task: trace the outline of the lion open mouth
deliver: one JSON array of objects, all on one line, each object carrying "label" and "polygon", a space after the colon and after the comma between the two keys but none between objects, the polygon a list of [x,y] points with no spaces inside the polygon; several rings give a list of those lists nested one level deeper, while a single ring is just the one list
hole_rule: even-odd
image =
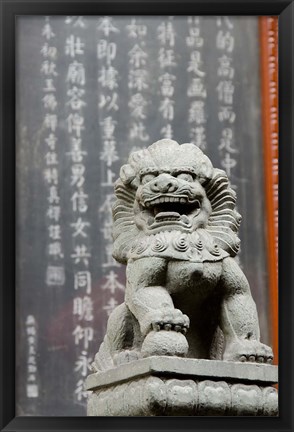
[{"label": "lion open mouth", "polygon": [[182,223],[186,225],[190,225],[190,220],[188,216],[195,215],[199,213],[201,209],[199,200],[189,201],[187,197],[182,196],[180,197],[168,196],[164,195],[144,202],[144,207],[148,210],[152,217],[149,219],[148,224],[151,225],[154,223],[157,224],[162,222],[166,223],[171,222],[178,222]]}]

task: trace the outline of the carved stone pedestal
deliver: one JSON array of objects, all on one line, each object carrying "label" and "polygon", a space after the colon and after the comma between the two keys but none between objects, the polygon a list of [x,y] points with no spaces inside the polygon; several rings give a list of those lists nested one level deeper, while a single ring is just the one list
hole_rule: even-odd
[{"label": "carved stone pedestal", "polygon": [[186,359],[177,357],[156,356],[137,360],[102,373],[88,375],[85,388],[92,391],[88,400],[88,416],[216,416],[278,416],[278,397],[277,390],[270,385],[278,382],[278,367],[266,364],[231,362],[212,360]]}]

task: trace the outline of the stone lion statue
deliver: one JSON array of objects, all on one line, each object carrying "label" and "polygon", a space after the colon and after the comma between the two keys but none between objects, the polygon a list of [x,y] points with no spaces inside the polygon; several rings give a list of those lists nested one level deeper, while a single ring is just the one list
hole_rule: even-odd
[{"label": "stone lion statue", "polygon": [[271,348],[260,342],[260,333],[257,313],[248,282],[236,260],[240,242],[237,235],[241,217],[235,209],[236,196],[230,185],[225,172],[215,168],[199,148],[189,142],[181,145],[172,140],[162,139],[145,149],[131,153],[127,164],[121,167],[120,176],[115,185],[116,202],[113,207],[113,229],[114,245],[113,256],[119,262],[127,265],[125,301],[114,310],[108,320],[107,333],[92,365],[94,371],[101,371],[138,358],[156,355],[183,356],[192,358],[219,359],[230,361],[246,361],[272,363],[273,355]]}]

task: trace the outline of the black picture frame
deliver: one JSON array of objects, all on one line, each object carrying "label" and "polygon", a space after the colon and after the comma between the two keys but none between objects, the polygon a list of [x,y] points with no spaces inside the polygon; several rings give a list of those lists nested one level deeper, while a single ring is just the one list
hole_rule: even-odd
[{"label": "black picture frame", "polygon": [[[204,430],[273,431],[291,431],[293,427],[292,407],[293,403],[293,296],[292,292],[293,278],[292,262],[293,236],[292,222],[293,214],[293,203],[291,199],[293,192],[293,152],[292,148],[293,136],[293,16],[294,6],[291,0],[183,0],[164,0],[127,1],[123,0],[93,1],[54,1],[35,0],[29,1],[0,0],[1,12],[1,81],[2,85],[1,124],[1,235],[0,239],[1,251],[1,278],[0,319],[1,327],[0,392],[1,396],[0,415],[1,431],[49,431],[65,430],[69,431],[112,430],[195,430],[200,431]],[[279,187],[279,312],[280,371],[279,378],[279,401],[280,412],[278,418],[260,417],[145,417],[115,417],[111,418],[97,417],[15,417],[15,217],[15,58],[15,18],[19,15],[279,15]]]}]

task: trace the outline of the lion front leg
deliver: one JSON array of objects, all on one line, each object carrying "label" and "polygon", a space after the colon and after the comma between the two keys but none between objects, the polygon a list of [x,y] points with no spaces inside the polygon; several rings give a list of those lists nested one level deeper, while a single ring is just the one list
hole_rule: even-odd
[{"label": "lion front leg", "polygon": [[226,258],[223,262],[222,285],[224,292],[223,302],[221,306],[221,328],[225,337],[225,348],[223,356],[223,360],[243,361],[262,362],[271,363],[273,358],[272,349],[259,341],[260,337],[259,325],[256,306],[251,294],[248,281],[236,262],[231,258]]},{"label": "lion front leg", "polygon": [[143,356],[158,355],[177,355],[182,356],[187,354],[188,349],[188,345],[185,334],[189,326],[189,318],[180,311],[174,307],[172,299],[165,286],[167,267],[167,263],[165,259],[154,257],[149,257],[129,262],[127,268],[127,281],[126,296],[125,300],[127,305],[139,323],[143,339],[141,351]]}]

